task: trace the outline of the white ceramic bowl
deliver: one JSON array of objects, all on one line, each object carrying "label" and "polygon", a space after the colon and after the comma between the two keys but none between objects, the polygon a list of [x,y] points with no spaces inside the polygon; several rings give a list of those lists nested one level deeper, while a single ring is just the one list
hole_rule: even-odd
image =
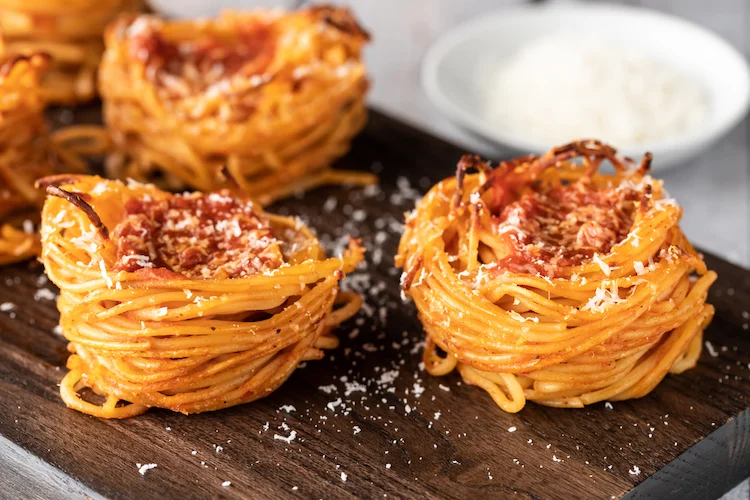
[{"label": "white ceramic bowl", "polygon": [[529,42],[550,34],[574,32],[601,37],[609,41],[637,49],[695,79],[706,88],[710,115],[705,122],[681,135],[629,148],[620,148],[620,153],[636,158],[650,150],[654,155],[654,169],[663,169],[680,164],[706,149],[741,121],[750,106],[750,68],[741,54],[721,38],[698,26],[680,19],[643,8],[572,3],[546,6],[522,6],[491,13],[457,27],[444,35],[430,48],[424,59],[422,70],[422,82],[429,99],[446,115],[464,128],[499,146],[521,152],[539,154],[554,146],[499,125],[486,118],[483,108],[486,104],[486,71],[491,71]]},{"label": "white ceramic bowl", "polygon": [[179,18],[211,17],[216,15],[222,10],[249,10],[257,8],[275,8],[294,9],[297,3],[295,0],[149,0],[149,5],[157,11],[167,16]]}]

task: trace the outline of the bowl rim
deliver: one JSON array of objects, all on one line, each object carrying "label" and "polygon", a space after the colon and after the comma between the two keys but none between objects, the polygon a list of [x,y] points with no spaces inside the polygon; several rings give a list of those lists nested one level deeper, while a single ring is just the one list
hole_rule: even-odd
[{"label": "bowl rim", "polygon": [[599,15],[617,16],[622,13],[653,18],[659,22],[671,24],[709,38],[731,57],[743,71],[742,86],[743,97],[730,112],[707,119],[707,125],[664,140],[648,142],[618,149],[627,156],[639,156],[649,150],[657,158],[678,150],[685,150],[687,146],[696,151],[703,149],[725,135],[742,121],[750,108],[750,65],[742,53],[718,34],[700,25],[682,18],[640,6],[601,4],[585,5],[572,3],[545,5],[519,5],[492,11],[464,22],[450,29],[433,42],[424,55],[421,66],[421,84],[428,98],[437,109],[459,125],[491,142],[527,153],[542,153],[555,145],[547,144],[542,140],[528,137],[518,133],[508,133],[499,129],[483,116],[476,116],[449,98],[443,90],[438,75],[438,68],[448,53],[460,43],[496,25],[498,21],[513,15],[537,15],[563,11],[595,13]]}]

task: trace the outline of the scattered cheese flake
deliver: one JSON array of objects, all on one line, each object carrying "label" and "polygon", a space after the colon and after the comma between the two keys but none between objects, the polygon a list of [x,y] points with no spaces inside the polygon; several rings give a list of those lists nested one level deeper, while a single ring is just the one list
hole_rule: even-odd
[{"label": "scattered cheese flake", "polygon": [[317,387],[319,388],[317,389],[327,394],[331,394],[333,392],[337,391],[337,387],[335,385],[331,384],[331,385]]},{"label": "scattered cheese flake", "polygon": [[138,471],[143,477],[148,471],[157,467],[157,464],[153,463],[147,464],[140,465],[142,464],[137,463],[136,466],[138,467]]},{"label": "scattered cheese flake", "polygon": [[635,270],[637,275],[640,276],[645,275],[647,272],[643,262],[639,261],[635,261],[633,264]]},{"label": "scattered cheese flake", "polygon": [[385,385],[390,384],[395,381],[399,374],[399,370],[391,370],[383,373],[381,375],[377,382],[378,385]]},{"label": "scattered cheese flake", "polygon": [[327,408],[332,411],[335,411],[336,407],[337,407],[342,404],[342,400],[341,398],[337,398],[337,399],[327,404]]},{"label": "scattered cheese flake", "polygon": [[99,260],[99,267],[101,271],[102,276],[108,288],[113,288],[114,284],[112,280],[109,276],[107,272],[106,267],[104,260]]},{"label": "scattered cheese flake", "polygon": [[296,435],[297,435],[296,431],[292,430],[289,436],[283,436],[278,434],[274,434],[274,439],[287,442],[287,443],[291,443],[292,441],[296,439]]},{"label": "scattered cheese flake", "polygon": [[595,253],[592,259],[593,262],[599,265],[603,272],[606,276],[610,276],[611,270],[610,266],[601,259],[598,253]]},{"label": "scattered cheese flake", "polygon": [[[580,310],[590,310],[596,312],[601,312],[610,306],[626,301],[626,299],[620,297],[618,287],[616,281],[603,281],[601,285],[596,289],[594,294]],[[609,288],[607,288],[607,284],[609,284]]]},{"label": "scattered cheese flake", "polygon": [[539,323],[539,318],[535,316],[525,317],[519,313],[513,310],[509,311],[509,315],[515,320],[521,322],[531,321],[535,323]]},{"label": "scattered cheese flake", "polygon": [[40,288],[35,292],[34,297],[34,301],[38,301],[41,299],[51,300],[55,300],[56,296],[53,292],[46,288]]},{"label": "scattered cheese flake", "polygon": [[711,357],[718,357],[718,353],[713,346],[710,341],[705,341],[705,345]]}]

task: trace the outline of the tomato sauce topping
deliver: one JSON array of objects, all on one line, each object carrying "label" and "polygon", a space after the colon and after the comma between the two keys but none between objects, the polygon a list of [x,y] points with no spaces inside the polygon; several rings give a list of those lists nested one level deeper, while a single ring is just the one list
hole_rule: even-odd
[{"label": "tomato sauce topping", "polygon": [[132,272],[147,268],[165,268],[189,278],[206,279],[240,278],[275,269],[283,264],[280,242],[274,237],[268,220],[256,212],[251,202],[238,200],[225,192],[207,194],[199,193],[176,195],[164,200],[154,200],[149,197],[131,199],[126,202],[124,219],[113,230],[113,239],[116,244],[116,264],[114,269]]},{"label": "tomato sauce topping", "polygon": [[638,203],[643,193],[631,186],[623,186],[598,190],[578,183],[542,191],[534,191],[505,206],[499,215],[493,216],[496,232],[504,241],[510,252],[496,263],[496,270],[540,275],[550,277],[559,277],[561,268],[579,265],[591,261],[595,254],[606,254],[627,236],[633,224]]},{"label": "tomato sauce topping", "polygon": [[269,66],[274,56],[275,44],[270,25],[260,22],[238,27],[237,31],[224,37],[196,32],[196,38],[174,42],[169,40],[159,32],[155,26],[144,19],[135,21],[128,31],[129,38],[128,45],[130,56],[143,62],[150,70],[146,72],[147,77],[155,79],[157,83],[177,94],[186,95],[190,92],[201,91],[220,81],[239,73],[249,77],[261,75]]}]

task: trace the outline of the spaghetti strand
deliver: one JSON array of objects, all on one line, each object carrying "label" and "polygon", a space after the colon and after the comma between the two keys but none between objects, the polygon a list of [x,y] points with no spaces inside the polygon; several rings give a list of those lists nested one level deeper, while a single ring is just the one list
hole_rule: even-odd
[{"label": "spaghetti strand", "polygon": [[349,151],[350,142],[364,126],[367,118],[365,95],[369,86],[361,52],[369,37],[346,9],[321,6],[289,12],[273,11],[225,12],[211,21],[164,20],[151,16],[122,17],[107,29],[106,49],[99,75],[105,120],[113,141],[114,150],[105,163],[109,176],[153,182],[172,191],[189,187],[206,192],[226,187],[224,170],[242,190],[263,205],[299,191],[330,183],[369,184],[377,181],[372,174],[331,170],[329,165]]},{"label": "spaghetti strand", "polygon": [[[644,397],[669,373],[680,373],[694,366],[701,352],[703,331],[715,313],[706,301],[709,286],[716,280],[677,226],[682,212],[676,201],[666,198],[661,182],[647,175],[652,155],[646,154],[638,166],[617,156],[614,148],[590,139],[561,146],[540,157],[526,157],[504,162],[492,170],[476,156],[464,156],[454,177],[436,184],[408,217],[395,262],[403,268],[402,289],[415,303],[427,336],[423,362],[428,372],[439,377],[456,369],[467,383],[484,388],[503,411],[519,412],[528,401],[555,407],[580,407],[602,401]],[[605,159],[616,168],[610,176],[597,171]]]},{"label": "spaghetti strand", "polygon": [[102,39],[105,26],[120,13],[137,11],[143,8],[143,0],[52,0],[25,2],[14,0],[0,0],[0,29],[4,53],[29,55],[37,53],[45,53],[52,57],[51,66],[42,79],[42,94],[44,101],[49,103],[69,105],[90,101],[96,95],[96,72],[104,48]]},{"label": "spaghetti strand", "polygon": [[[355,239],[340,257],[326,258],[318,240],[296,219],[265,214],[254,202],[224,192],[172,195],[149,185],[111,181],[89,176],[60,176],[41,180],[49,195],[42,214],[42,259],[47,275],[60,289],[59,305],[61,330],[70,343],[69,371],[61,384],[61,397],[70,408],[104,418],[126,418],[156,406],[187,414],[220,409],[262,398],[278,388],[304,360],[321,359],[325,350],[339,345],[331,330],[356,313],[362,301],[355,293],[339,293],[339,283],[363,258],[364,250]],[[104,404],[94,404],[81,394],[84,387],[105,398]]]},{"label": "spaghetti strand", "polygon": [[57,143],[54,136],[50,135],[44,117],[44,102],[40,83],[50,63],[50,58],[42,54],[7,56],[0,61],[0,178],[2,182],[0,189],[0,266],[22,261],[39,255],[41,249],[37,229],[44,194],[34,188],[36,178],[64,171],[83,172],[87,167],[76,153]]}]

